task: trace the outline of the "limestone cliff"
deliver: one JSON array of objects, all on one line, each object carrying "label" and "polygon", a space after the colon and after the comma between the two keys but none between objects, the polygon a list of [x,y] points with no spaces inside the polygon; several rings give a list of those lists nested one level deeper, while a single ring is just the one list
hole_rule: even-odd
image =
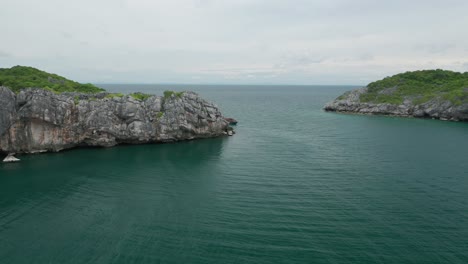
[{"label": "limestone cliff", "polygon": [[7,153],[28,153],[56,151],[82,146],[99,146],[108,147],[124,143],[132,144],[166,142],[212,137],[223,135],[229,128],[228,122],[223,117],[216,105],[206,101],[193,92],[173,93],[168,96],[148,96],[138,99],[130,95],[122,96],[117,96],[107,93],[90,94],[74,93],[64,93],[58,94],[42,89],[25,89],[16,94],[6,87],[0,87],[0,151]]},{"label": "limestone cliff", "polygon": [[468,121],[468,102],[457,104],[443,98],[435,98],[423,103],[419,104],[408,98],[400,104],[386,103],[364,102],[360,100],[361,95],[366,94],[368,88],[362,88],[347,92],[331,102],[327,103],[324,107],[324,111],[329,111],[347,113],[367,114],[378,115],[387,115],[407,117],[426,118],[455,121]]},{"label": "limestone cliff", "polygon": [[329,111],[366,114],[390,115],[410,117],[427,118],[456,121],[468,121],[468,72],[462,73],[436,69],[438,70],[426,70],[402,73],[371,83],[363,88],[349,91],[340,96],[333,101],[325,105],[324,110]]}]

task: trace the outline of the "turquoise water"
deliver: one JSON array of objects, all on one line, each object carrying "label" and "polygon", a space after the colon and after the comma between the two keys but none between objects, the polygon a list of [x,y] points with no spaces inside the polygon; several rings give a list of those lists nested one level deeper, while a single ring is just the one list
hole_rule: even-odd
[{"label": "turquoise water", "polygon": [[104,87],[110,90],[124,92],[137,90],[162,94],[164,89],[193,90],[219,104],[225,115],[239,119],[236,136],[171,144],[124,146],[106,149],[80,149],[54,154],[23,156],[21,164],[0,164],[0,263],[303,263],[468,263],[468,124],[425,120],[333,114],[320,111],[323,104],[352,87],[289,86],[191,86],[112,85]]}]

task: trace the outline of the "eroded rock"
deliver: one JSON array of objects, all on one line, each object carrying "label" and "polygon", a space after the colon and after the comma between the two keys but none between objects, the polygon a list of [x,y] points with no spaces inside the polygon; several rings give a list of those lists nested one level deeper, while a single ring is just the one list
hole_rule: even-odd
[{"label": "eroded rock", "polygon": [[324,107],[325,111],[380,115],[389,115],[406,117],[429,118],[453,121],[468,121],[468,102],[460,104],[456,104],[446,99],[441,98],[436,98],[421,104],[416,104],[414,98],[405,98],[402,104],[398,105],[385,103],[376,103],[360,102],[360,96],[367,92],[367,88],[361,88],[356,90],[348,91],[339,97],[331,102],[327,103]]},{"label": "eroded rock", "polygon": [[151,96],[143,100],[136,99],[131,96],[113,97],[106,93],[94,94],[65,93],[55,94],[47,90],[39,89],[25,89],[16,95],[5,87],[0,87],[0,151],[8,153],[30,153],[61,150],[81,146],[99,146],[108,147],[123,143],[136,144],[158,142],[167,142],[220,136],[226,131],[229,125],[219,110],[217,106],[200,98],[195,92],[185,92],[178,96],[173,95],[169,97]]}]

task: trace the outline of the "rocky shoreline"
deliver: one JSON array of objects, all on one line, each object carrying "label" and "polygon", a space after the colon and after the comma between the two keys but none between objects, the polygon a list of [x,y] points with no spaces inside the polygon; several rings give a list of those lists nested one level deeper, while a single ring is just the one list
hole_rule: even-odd
[{"label": "rocky shoreline", "polygon": [[356,114],[379,115],[386,115],[404,117],[427,118],[449,121],[468,121],[468,101],[457,105],[449,100],[439,97],[420,104],[415,103],[417,98],[405,98],[401,104],[362,102],[361,101],[360,97],[368,92],[368,87],[357,89],[345,93],[334,100],[326,104],[323,109],[329,112],[334,112]]},{"label": "rocky shoreline", "polygon": [[91,94],[77,93],[62,93],[58,94],[44,89],[25,89],[16,94],[6,87],[0,87],[0,152],[5,154],[14,153],[21,154],[25,153],[54,152],[77,147],[110,147],[120,144],[160,143],[222,136],[232,133],[232,129],[216,105],[203,99],[193,92],[169,93],[162,96],[137,94],[125,95],[106,93]]}]

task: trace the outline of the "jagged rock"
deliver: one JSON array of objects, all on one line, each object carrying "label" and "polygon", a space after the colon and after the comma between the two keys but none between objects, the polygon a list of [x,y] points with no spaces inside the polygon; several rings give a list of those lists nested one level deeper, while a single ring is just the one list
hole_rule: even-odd
[{"label": "jagged rock", "polygon": [[16,118],[16,109],[15,111],[16,99],[15,94],[9,89],[5,87],[0,87],[0,135],[2,135],[11,125]]},{"label": "jagged rock", "polygon": [[122,97],[112,97],[109,93],[91,94],[69,93],[56,94],[45,89],[25,89],[16,95],[5,87],[0,87],[0,151],[8,153],[29,153],[55,151],[81,146],[99,146],[108,147],[123,143],[133,144],[159,142],[167,142],[221,136],[230,126],[220,112],[217,106],[200,98],[195,92],[185,92],[178,96],[174,95],[168,97],[152,96],[143,100],[136,99],[129,95]]},{"label": "jagged rock", "polygon": [[[398,105],[385,103],[376,103],[360,102],[360,96],[366,93],[368,88],[361,88],[356,90],[348,91],[333,101],[328,103],[324,106],[324,110],[327,111],[365,114],[386,115],[409,117],[426,118],[455,121],[468,121],[468,102],[460,104],[455,104],[448,100],[440,97],[421,104],[415,104],[413,98],[405,98],[402,104]],[[385,92],[392,92],[388,90],[385,90]]]},{"label": "jagged rock", "polygon": [[236,119],[232,118],[225,118],[225,119],[229,124],[230,125],[237,125],[238,121]]}]

